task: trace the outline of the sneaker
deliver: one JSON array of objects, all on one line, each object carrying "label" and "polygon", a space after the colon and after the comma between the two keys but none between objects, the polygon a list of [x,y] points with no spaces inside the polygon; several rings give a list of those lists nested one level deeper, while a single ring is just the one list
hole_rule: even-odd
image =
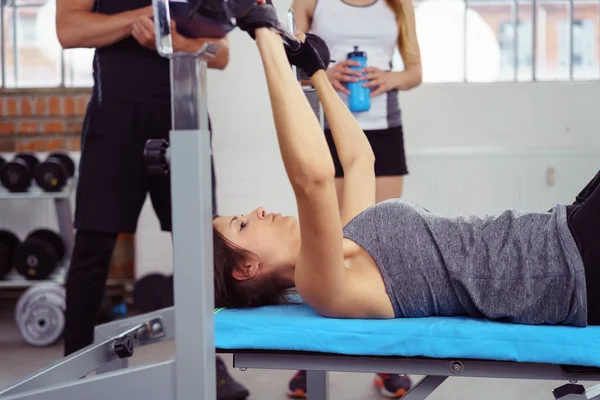
[{"label": "sneaker", "polygon": [[375,385],[379,388],[382,395],[387,398],[394,399],[398,399],[402,397],[411,389],[412,383],[410,379],[407,375],[377,373],[374,380]]},{"label": "sneaker", "polygon": [[216,357],[216,371],[217,383],[216,387],[218,400],[245,400],[249,395],[249,391],[243,386],[232,378],[229,373],[226,366],[220,357]]},{"label": "sneaker", "polygon": [[292,398],[296,398],[303,399],[307,398],[307,378],[306,371],[300,369],[289,382],[289,389],[288,396]]}]

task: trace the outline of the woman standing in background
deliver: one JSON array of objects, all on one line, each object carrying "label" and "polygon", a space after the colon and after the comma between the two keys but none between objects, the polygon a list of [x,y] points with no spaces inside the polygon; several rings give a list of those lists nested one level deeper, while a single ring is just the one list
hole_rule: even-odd
[{"label": "woman standing in background", "polygon": [[[398,92],[412,89],[420,84],[422,73],[420,51],[416,35],[413,0],[292,0],[292,7],[295,13],[296,28],[303,32],[311,32],[321,37],[327,44],[335,64],[328,67],[327,74],[332,84],[347,105],[349,92],[345,84],[362,80],[371,91],[370,110],[353,113],[370,142],[376,157],[375,171],[376,175],[376,202],[402,196],[403,176],[408,173],[405,157],[403,131]],[[331,134],[326,125],[325,133],[336,167],[336,187],[339,200],[343,189],[343,173]],[[367,55],[367,67],[362,72],[349,68],[359,66],[355,61],[347,60],[347,56],[356,47]],[[405,69],[401,71],[391,71],[394,52],[398,47]]]},{"label": "woman standing in background", "polygon": [[[368,139],[375,155],[376,201],[380,202],[387,199],[402,197],[403,178],[408,172],[406,162],[401,114],[397,91],[409,90],[419,85],[422,78],[420,50],[416,34],[413,0],[292,0],[292,7],[295,13],[296,29],[316,34],[326,42],[335,63],[327,69],[327,76],[347,106],[349,93],[346,83],[364,81],[364,86],[370,89],[370,106],[368,110],[353,113]],[[374,381],[383,395],[390,398],[401,398],[411,387],[411,380],[403,375],[378,373]],[[341,210],[343,187],[343,172],[331,133],[326,124],[325,133],[336,169],[336,189]],[[306,397],[306,371],[299,371],[289,383],[289,395],[293,397]],[[358,62],[347,59],[349,53],[353,52],[356,46],[367,55],[367,67],[362,70],[350,68],[361,67]],[[404,63],[404,71],[392,71],[392,58],[397,47]]]}]

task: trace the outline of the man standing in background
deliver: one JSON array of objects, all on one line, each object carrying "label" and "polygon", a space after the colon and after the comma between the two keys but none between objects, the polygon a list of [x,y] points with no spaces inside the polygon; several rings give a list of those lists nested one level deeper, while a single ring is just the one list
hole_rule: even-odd
[{"label": "man standing in background", "polygon": [[[118,233],[134,233],[142,207],[149,191],[153,206],[163,231],[171,231],[170,177],[149,177],[145,170],[143,156],[145,144],[148,139],[168,139],[171,127],[170,82],[169,60],[160,56],[155,49],[151,0],[56,0],[56,28],[59,42],[63,48],[95,48],[93,67],[94,84],[83,127],[75,215],[75,244],[66,281],[66,299],[65,356],[93,343],[94,330],[104,294],[111,259]],[[242,400],[249,396],[248,391],[230,376],[222,360],[217,356],[217,395],[220,400]],[[195,52],[209,39],[194,39],[186,38],[172,31],[174,51]],[[208,68],[223,69],[228,64],[229,52],[227,38],[213,40],[219,44],[218,54],[208,63]],[[213,170],[213,210],[216,214],[215,179]]]}]

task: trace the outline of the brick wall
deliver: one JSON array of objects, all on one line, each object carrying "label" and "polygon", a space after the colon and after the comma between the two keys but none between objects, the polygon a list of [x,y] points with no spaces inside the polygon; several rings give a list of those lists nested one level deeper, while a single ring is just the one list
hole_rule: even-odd
[{"label": "brick wall", "polygon": [[91,93],[91,89],[83,88],[53,88],[49,89],[0,89],[0,152],[27,151],[41,152],[61,149],[69,151],[78,151],[80,147],[80,138],[84,115]]},{"label": "brick wall", "polygon": [[[21,151],[43,152],[56,150],[79,151],[81,131],[86,109],[91,93],[91,89],[83,88],[53,88],[49,89],[0,89],[0,153]],[[134,250],[135,236],[130,234],[120,234],[111,262],[109,278],[134,278]]]}]

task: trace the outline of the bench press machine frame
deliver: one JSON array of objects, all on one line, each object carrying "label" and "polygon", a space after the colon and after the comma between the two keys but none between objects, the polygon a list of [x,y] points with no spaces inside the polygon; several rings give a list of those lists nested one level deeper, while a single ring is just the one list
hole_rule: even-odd
[{"label": "bench press machine frame", "polygon": [[[100,400],[136,397],[169,400],[216,400],[216,374],[215,367],[213,261],[212,236],[212,210],[210,178],[210,137],[207,123],[206,64],[216,53],[216,46],[207,45],[196,54],[174,54],[169,33],[168,0],[153,0],[158,49],[161,55],[170,59],[172,110],[172,130],[170,136],[170,147],[164,156],[171,170],[173,209],[174,283],[176,306],[135,317],[119,320],[95,327],[95,343],[32,374],[22,381],[0,391],[0,400],[36,400],[77,399]],[[233,352],[235,366],[239,368],[302,369],[308,370],[308,391],[311,400],[324,400],[328,398],[327,371],[356,372],[371,372],[384,371],[411,374],[426,375],[403,399],[408,400],[424,400],[450,376],[579,381],[600,381],[600,371],[594,370],[592,374],[584,368],[564,367],[557,365],[475,360],[451,360],[420,358],[378,357],[362,357],[326,354],[309,354],[248,350],[241,349]],[[129,367],[128,358],[132,356],[134,348],[167,340],[175,340],[176,359],[153,364]],[[580,386],[570,385],[561,393],[555,391],[555,398],[565,400],[600,399],[600,385],[584,392]],[[198,260],[197,266],[187,260]]]}]

